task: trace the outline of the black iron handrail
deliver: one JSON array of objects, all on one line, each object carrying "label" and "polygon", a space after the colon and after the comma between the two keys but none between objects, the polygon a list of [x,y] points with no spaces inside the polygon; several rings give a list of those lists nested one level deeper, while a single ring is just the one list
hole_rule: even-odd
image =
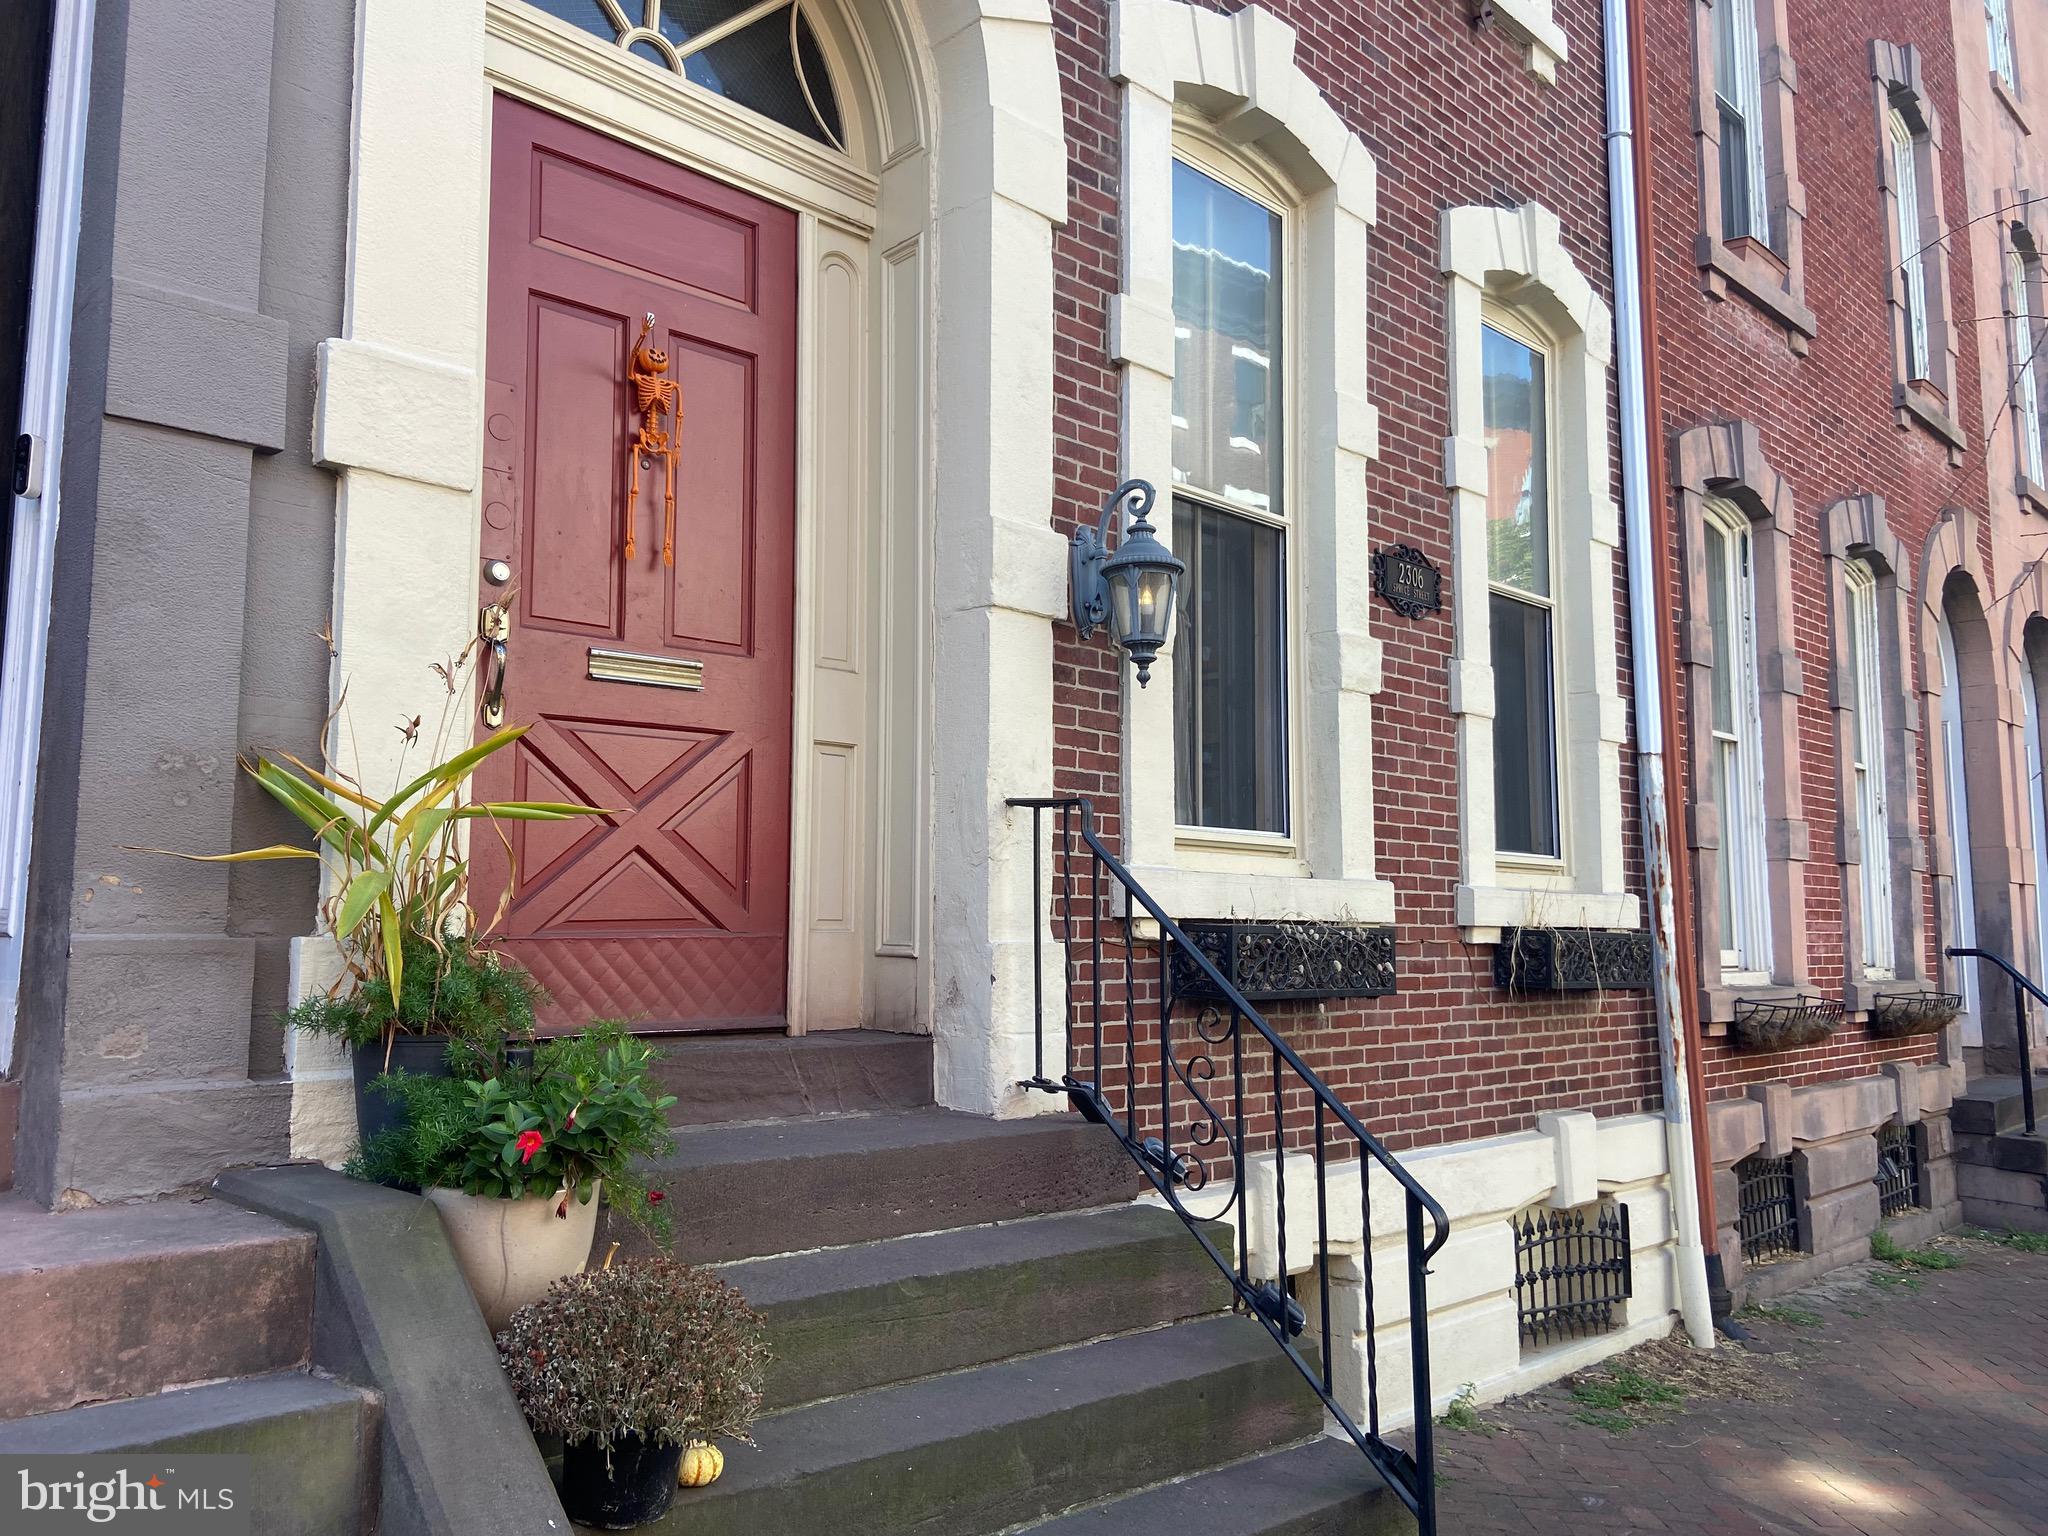
[{"label": "black iron handrail", "polygon": [[[1043,951],[1046,923],[1033,918],[1035,1074],[1024,1086],[1066,1096],[1077,1110],[1114,1133],[1147,1179],[1228,1279],[1238,1305],[1261,1323],[1382,1478],[1418,1520],[1418,1536],[1436,1536],[1436,1497],[1426,1298],[1427,1265],[1450,1234],[1445,1211],[1162,909],[1096,834],[1092,802],[1083,797],[1011,798],[1009,806],[1033,811],[1033,906],[1042,899],[1045,812],[1059,813],[1057,918],[1066,980],[1064,1071],[1057,1081],[1047,1075]],[[1327,1272],[1319,1288],[1320,1350],[1312,1362],[1293,1343],[1307,1328],[1307,1314],[1288,1288],[1285,1275],[1288,1187],[1285,1151],[1303,1140],[1313,1147],[1317,1262],[1329,1249],[1329,1165],[1342,1160],[1341,1137],[1355,1142],[1360,1174],[1362,1319],[1365,1341],[1364,1428],[1338,1399]],[[1381,1438],[1371,1208],[1373,1163],[1383,1168],[1403,1192],[1406,1222],[1409,1350],[1414,1409],[1413,1453]],[[1269,1133],[1275,1157],[1273,1277],[1261,1279],[1251,1268],[1247,1147]],[[1104,874],[1124,895],[1120,917],[1124,960],[1121,1043],[1122,1083],[1114,1083],[1105,1057]],[[1193,1053],[1184,1060],[1174,1054],[1171,945],[1214,993],[1191,1026]],[[1140,909],[1158,924],[1157,1042],[1141,1041],[1134,919]],[[1212,1211],[1193,1211],[1182,1199],[1209,1184],[1212,1149],[1229,1161],[1230,1196]],[[1234,1257],[1219,1250],[1204,1228],[1236,1207]],[[1075,832],[1087,851],[1086,925],[1078,922]],[[1078,954],[1088,955],[1086,1035],[1076,1028]],[[1271,1108],[1249,1109],[1246,1095],[1270,1092]],[[1218,1083],[1217,1055],[1229,1052],[1228,1083]],[[1086,1039],[1088,1074],[1077,1072],[1077,1053]],[[1175,1146],[1175,1121],[1185,1118],[1185,1143]],[[1154,1045],[1158,1059],[1140,1064],[1140,1051]]]},{"label": "black iron handrail", "polygon": [[2016,1039],[2018,1047],[2023,1113],[2026,1133],[2033,1134],[2037,1126],[2026,998],[2028,994],[2048,1006],[2048,993],[2018,970],[2001,955],[1977,947],[1949,947],[1943,952],[1952,959],[1972,958],[1992,963],[2006,974],[2013,983]]}]

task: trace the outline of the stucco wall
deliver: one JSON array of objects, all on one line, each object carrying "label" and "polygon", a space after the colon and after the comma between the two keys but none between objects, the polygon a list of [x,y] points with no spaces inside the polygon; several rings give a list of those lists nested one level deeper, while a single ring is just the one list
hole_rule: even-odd
[{"label": "stucco wall", "polygon": [[238,783],[237,752],[252,744],[315,751],[324,698],[333,498],[330,480],[308,458],[309,350],[338,316],[353,27],[348,8],[296,0],[256,9],[226,0],[115,0],[100,7],[63,498],[64,507],[21,1019],[25,1058],[22,1183],[43,1201],[122,1198],[208,1177],[222,1166],[283,1154],[287,1105],[270,1018],[284,1000],[278,937],[312,921],[312,887],[304,872],[243,877],[132,851],[153,846],[213,852],[289,830]]}]

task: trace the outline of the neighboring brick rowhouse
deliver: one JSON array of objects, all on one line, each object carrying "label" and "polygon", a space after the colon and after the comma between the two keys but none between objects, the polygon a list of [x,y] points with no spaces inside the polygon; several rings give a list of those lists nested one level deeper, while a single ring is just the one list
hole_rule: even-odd
[{"label": "neighboring brick rowhouse", "polygon": [[[1890,528],[1913,562],[1914,609],[1947,572],[1920,569],[1929,533],[1947,505],[1982,506],[1984,477],[1978,404],[1976,327],[1957,324],[1959,398],[1948,412],[1968,433],[1968,450],[1953,463],[1949,445],[1916,421],[1903,426],[1895,419],[1884,212],[1876,169],[1882,145],[1870,65],[1873,38],[1914,47],[1943,133],[1942,200],[1951,230],[1966,217],[1961,155],[1951,152],[1956,114],[1951,9],[1932,0],[1794,0],[1785,7],[1797,77],[1797,174],[1805,189],[1805,297],[1817,327],[1804,356],[1788,345],[1788,328],[1730,287],[1724,300],[1706,295],[1695,253],[1699,228],[1693,35],[1701,0],[1650,0],[1648,62],[1662,416],[1656,445],[1665,451],[1678,433],[1705,422],[1740,419],[1756,424],[1764,453],[1789,484],[1796,521],[1792,530],[1793,636],[1805,686],[1796,713],[1803,817],[1806,983],[1813,994],[1842,999],[1845,989],[1844,867],[1837,861],[1840,785],[1832,694],[1835,650],[1819,515],[1840,497],[1881,496]],[[1750,1083],[1807,1084],[1871,1076],[1890,1060],[1935,1061],[1938,1040],[1881,1041],[1852,1013],[1829,1041],[1800,1049],[1756,1056],[1736,1053],[1718,1029],[1702,1048],[1711,1100],[1739,1096]],[[1966,318],[1998,310],[1995,281],[1987,297],[1959,240],[1948,255],[1952,314]],[[1914,832],[1931,848],[1939,805],[1924,749],[1911,770],[1918,787]],[[1939,974],[1930,879],[1922,975]],[[1686,640],[1682,587],[1674,593],[1673,645]],[[1917,633],[1907,651],[1918,664],[1923,650]],[[1919,678],[1908,699],[1918,714]],[[1914,739],[1924,745],[1933,720]]]},{"label": "neighboring brick rowhouse", "polygon": [[[1466,0],[1277,0],[1268,8],[1297,29],[1297,61],[1378,161],[1378,214],[1369,239],[1370,397],[1379,414],[1379,451],[1368,478],[1369,545],[1414,544],[1448,572],[1452,553],[1442,445],[1450,430],[1439,219],[1454,205],[1541,203],[1561,218],[1565,247],[1605,300],[1609,297],[1600,6],[1593,0],[1557,0],[1571,54],[1548,86],[1526,68],[1523,48],[1501,28],[1475,29]],[[1491,946],[1465,944],[1456,923],[1458,770],[1448,692],[1451,610],[1411,622],[1375,599],[1371,628],[1384,647],[1385,685],[1374,704],[1377,871],[1397,888],[1399,994],[1327,1008],[1279,1004],[1269,1016],[1370,1125],[1397,1146],[1452,1141],[1528,1129],[1544,1110],[1640,1111],[1658,1099],[1654,1029],[1644,993],[1552,1001],[1516,999],[1492,985]],[[1119,377],[1108,356],[1107,309],[1119,272],[1119,89],[1108,73],[1107,7],[1098,0],[1054,0],[1068,139],[1070,219],[1055,237],[1057,324],[1057,525],[1092,524],[1119,476]],[[1056,787],[1094,798],[1108,842],[1116,846],[1122,785],[1119,658],[1101,635],[1083,644],[1066,624],[1055,630]],[[1642,889],[1632,770],[1624,767],[1630,890]],[[1616,561],[1620,688],[1629,690],[1622,565]]]}]

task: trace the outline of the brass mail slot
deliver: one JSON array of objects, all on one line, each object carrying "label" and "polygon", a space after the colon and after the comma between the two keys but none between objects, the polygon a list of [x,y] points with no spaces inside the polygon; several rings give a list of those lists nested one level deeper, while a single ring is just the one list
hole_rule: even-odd
[{"label": "brass mail slot", "polygon": [[588,653],[588,676],[594,680],[621,682],[698,691],[704,688],[704,667],[701,661],[604,649],[592,647]]}]

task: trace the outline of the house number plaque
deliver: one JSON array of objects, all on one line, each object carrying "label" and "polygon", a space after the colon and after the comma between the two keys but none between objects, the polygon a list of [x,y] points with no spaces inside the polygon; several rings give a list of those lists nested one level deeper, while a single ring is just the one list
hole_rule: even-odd
[{"label": "house number plaque", "polygon": [[1371,562],[1375,589],[1397,612],[1411,620],[1441,610],[1441,572],[1418,548],[1395,543],[1374,554]]}]

